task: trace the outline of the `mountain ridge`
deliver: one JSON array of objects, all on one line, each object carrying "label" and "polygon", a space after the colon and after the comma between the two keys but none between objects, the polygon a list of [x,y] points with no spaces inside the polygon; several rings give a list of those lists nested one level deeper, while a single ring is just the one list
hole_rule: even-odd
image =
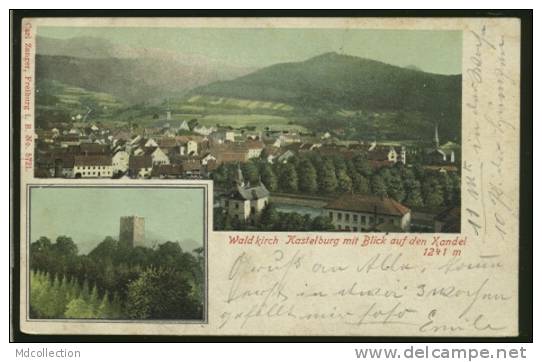
[{"label": "mountain ridge", "polygon": [[81,37],[62,39],[38,37],[36,60],[36,76],[38,80],[45,79],[56,80],[66,84],[98,92],[107,92],[124,101],[131,103],[159,100],[167,97],[178,96],[197,86],[220,80],[232,79],[248,73],[254,69],[233,66],[205,57],[160,49],[140,48],[118,45],[106,39],[90,37]]},{"label": "mountain ridge", "polygon": [[189,94],[196,94],[254,99],[292,103],[301,106],[313,103],[335,104],[348,109],[383,109],[404,110],[409,109],[436,112],[429,104],[434,103],[449,111],[454,108],[456,113],[460,108],[461,75],[440,75],[396,66],[370,59],[328,52],[300,62],[279,63],[231,80],[216,82],[193,89]]}]

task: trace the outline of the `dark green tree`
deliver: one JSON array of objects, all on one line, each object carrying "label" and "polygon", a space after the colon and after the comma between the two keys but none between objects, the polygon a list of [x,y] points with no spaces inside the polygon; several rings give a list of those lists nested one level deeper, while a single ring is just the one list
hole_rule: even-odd
[{"label": "dark green tree", "polygon": [[311,230],[318,231],[327,231],[334,230],[334,226],[329,218],[322,216],[317,216],[312,220],[311,229]]},{"label": "dark green tree", "polygon": [[338,184],[333,163],[331,160],[325,160],[322,164],[319,174],[319,190],[324,193],[333,193],[337,190]]},{"label": "dark green tree", "polygon": [[403,186],[403,182],[401,178],[398,174],[394,174],[388,179],[388,183],[386,187],[388,192],[389,196],[397,201],[401,202],[405,199],[406,195],[406,193]]},{"label": "dark green tree", "polygon": [[102,260],[114,258],[117,254],[119,245],[118,241],[108,236],[89,253],[88,256],[96,260]]},{"label": "dark green tree", "polygon": [[283,165],[280,168],[279,186],[282,191],[287,192],[298,192],[298,177],[294,164],[288,163]]},{"label": "dark green tree", "polygon": [[139,278],[131,283],[128,288],[128,297],[126,303],[126,311],[129,317],[135,319],[190,319],[201,318],[202,310],[199,303],[191,296],[192,290],[190,283],[182,274],[172,269],[166,268],[152,268],[144,271]]},{"label": "dark green tree", "polygon": [[261,176],[261,180],[268,190],[272,192],[276,191],[278,186],[277,178],[273,170],[273,169],[269,163],[265,162],[264,164],[263,162],[260,171]]},{"label": "dark green tree", "polygon": [[352,180],[348,175],[346,171],[346,169],[339,169],[338,173],[337,174],[338,186],[338,190],[342,192],[348,192],[352,191]]},{"label": "dark green tree", "polygon": [[216,207],[214,208],[213,209],[213,226],[214,230],[224,230],[224,219],[226,214],[224,209],[221,207]]},{"label": "dark green tree", "polygon": [[364,154],[359,154],[355,156],[354,157],[352,161],[355,168],[357,172],[366,177],[372,175],[372,170],[369,163],[366,158]]},{"label": "dark green tree", "polygon": [[420,182],[414,179],[410,180],[405,180],[405,187],[407,190],[407,194],[405,202],[408,206],[415,207],[423,207],[424,203],[422,195]]},{"label": "dark green tree", "polygon": [[441,206],[444,202],[444,194],[443,189],[438,180],[437,177],[430,175],[432,176],[427,176],[422,185],[422,190],[424,198],[424,204],[429,207],[436,207]]},{"label": "dark green tree", "polygon": [[229,177],[230,177],[227,166],[225,164],[221,164],[216,168],[212,174],[212,176],[213,182],[215,187],[222,188],[227,188],[229,185]]},{"label": "dark green tree", "polygon": [[450,173],[449,176],[449,181],[451,184],[451,196],[449,197],[449,201],[451,205],[460,205],[461,201],[461,180],[458,174],[456,173]]},{"label": "dark green tree", "polygon": [[266,230],[274,230],[278,221],[279,221],[279,215],[272,203],[268,203],[264,208],[261,213],[260,218],[260,223],[263,229]]},{"label": "dark green tree", "polygon": [[166,243],[160,244],[154,253],[154,260],[153,264],[157,266],[163,267],[170,268],[174,269],[181,260],[182,255],[183,257],[183,252],[178,242],[167,241]]},{"label": "dark green tree", "polygon": [[53,248],[54,252],[62,256],[70,257],[73,256],[77,255],[78,250],[77,246],[73,240],[69,237],[65,236],[60,236],[56,239],[56,243],[53,246]]},{"label": "dark green tree", "polygon": [[297,172],[299,176],[299,190],[305,193],[311,194],[316,192],[318,188],[317,179],[316,169],[314,167],[312,163],[309,159],[304,159],[299,162],[297,169]]},{"label": "dark green tree", "polygon": [[38,239],[38,240],[31,244],[30,252],[33,253],[45,252],[49,252],[51,248],[51,242],[49,238],[43,236]]},{"label": "dark green tree", "polygon": [[188,127],[189,125],[190,130],[195,130],[193,129],[197,127],[199,123],[197,119],[191,119],[188,123]]},{"label": "dark green tree", "polygon": [[371,180],[371,185],[372,193],[377,196],[383,197],[387,197],[388,195],[386,187],[386,183],[382,177],[378,175],[374,175]]},{"label": "dark green tree", "polygon": [[369,194],[370,192],[370,184],[367,178],[364,176],[356,172],[354,172],[352,176],[352,185],[353,189],[356,193],[363,194]]},{"label": "dark green tree", "polygon": [[255,162],[251,161],[244,163],[242,166],[243,175],[245,179],[245,182],[249,182],[252,186],[258,184],[260,177],[258,166]]}]

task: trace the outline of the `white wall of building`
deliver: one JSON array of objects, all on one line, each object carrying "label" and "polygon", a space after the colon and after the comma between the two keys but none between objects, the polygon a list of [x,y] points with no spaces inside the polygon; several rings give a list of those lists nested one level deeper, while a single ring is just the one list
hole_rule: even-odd
[{"label": "white wall of building", "polygon": [[324,212],[324,216],[329,217],[336,229],[341,230],[360,231],[369,229],[379,224],[385,223],[389,223],[402,229],[408,231],[410,227],[410,212],[402,216],[393,216],[377,214],[375,219],[375,213],[363,213],[339,210],[325,209]]},{"label": "white wall of building", "polygon": [[111,178],[113,174],[113,169],[112,165],[108,165],[104,166],[103,165],[85,166],[75,165],[73,171],[74,177],[81,176],[81,178]]},{"label": "white wall of building", "polygon": [[121,172],[125,172],[128,170],[129,166],[129,156],[128,152],[124,151],[118,151],[112,158],[112,167],[113,173]]}]

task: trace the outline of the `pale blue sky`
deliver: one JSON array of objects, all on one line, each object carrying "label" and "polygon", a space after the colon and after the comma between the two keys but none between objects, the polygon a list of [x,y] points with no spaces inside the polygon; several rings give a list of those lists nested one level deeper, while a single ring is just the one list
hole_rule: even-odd
[{"label": "pale blue sky", "polygon": [[120,216],[138,215],[145,218],[146,243],[151,247],[154,241],[179,241],[184,251],[191,251],[197,247],[203,246],[203,222],[204,216],[203,199],[204,193],[203,189],[129,188],[44,188],[31,188],[31,242],[45,235],[52,240],[61,235],[70,236],[78,245],[81,253],[87,253],[108,235],[118,240]]},{"label": "pale blue sky", "polygon": [[262,67],[281,62],[301,61],[323,53],[333,51],[373,59],[400,66],[413,65],[425,71],[444,74],[461,74],[462,31],[410,30],[331,29],[253,28],[185,28],[77,27],[40,27],[37,35],[63,39],[84,36],[103,38],[115,43],[138,47],[167,49],[185,53],[198,54],[239,66]]}]

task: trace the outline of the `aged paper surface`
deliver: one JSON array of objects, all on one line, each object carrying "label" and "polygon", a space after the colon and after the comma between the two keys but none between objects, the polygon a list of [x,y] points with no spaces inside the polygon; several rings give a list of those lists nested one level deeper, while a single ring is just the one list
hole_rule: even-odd
[{"label": "aged paper surface", "polygon": [[[520,23],[517,19],[286,18],[48,19],[23,20],[21,152],[21,329],[29,333],[68,334],[270,335],[425,336],[516,336],[518,330],[519,80]],[[307,88],[320,88],[319,94],[304,93],[303,110],[281,99],[285,90],[295,93],[299,74],[306,69]],[[374,80],[349,93],[332,82],[346,82],[343,67],[354,77],[363,66],[375,66],[359,81]],[[215,44],[219,33],[237,35],[212,52],[213,61],[199,56]],[[261,67],[308,60],[300,66],[252,76]],[[156,46],[127,45],[146,30]],[[356,173],[356,146],[370,170]],[[254,39],[268,39],[260,48],[240,54],[234,49],[250,48]],[[318,52],[342,38],[338,52],[318,56]],[[379,61],[378,65],[355,58],[364,46],[375,53],[358,56]],[[401,74],[409,74],[403,89],[394,87]],[[149,62],[156,62],[156,74],[145,76]],[[270,93],[281,75],[286,87]],[[166,44],[186,52],[181,61]],[[164,77],[174,81],[183,92],[176,94]],[[406,46],[414,57],[397,58]],[[460,43],[455,52],[449,42],[455,35]],[[259,161],[255,177],[247,163]],[[185,67],[170,68],[162,62],[183,63]],[[103,273],[104,259],[115,272]],[[306,119],[321,119],[313,130]],[[385,190],[380,192],[378,177],[385,178]],[[304,168],[302,160],[292,168],[296,158],[313,162]],[[321,117],[322,108],[339,107]],[[408,120],[397,128],[385,128],[402,120]],[[120,283],[113,275],[131,275]],[[327,183],[327,163],[334,165]],[[267,211],[269,204],[276,204],[278,212]],[[180,76],[193,73],[198,82]],[[131,73],[123,73],[128,65],[136,67]],[[261,170],[276,172],[275,179]],[[283,41],[285,49],[272,48]],[[171,69],[166,77],[158,70]],[[314,79],[329,82],[321,87]],[[311,50],[295,52],[296,46]],[[407,185],[411,173],[417,178]],[[300,112],[288,119],[287,112]],[[49,305],[62,305],[60,312]],[[385,150],[383,160],[375,155]]]}]

